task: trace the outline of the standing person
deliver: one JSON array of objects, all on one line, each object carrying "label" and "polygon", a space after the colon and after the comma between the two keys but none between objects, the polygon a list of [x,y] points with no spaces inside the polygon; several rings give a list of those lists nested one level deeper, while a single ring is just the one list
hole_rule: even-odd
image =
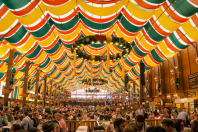
[{"label": "standing person", "polygon": [[32,111],[30,107],[28,105],[26,111]]},{"label": "standing person", "polygon": [[11,113],[11,112],[10,108],[6,108],[5,111],[6,113],[3,118],[3,123],[1,123],[5,126],[9,125],[8,124],[8,122],[15,121],[14,117]]},{"label": "standing person", "polygon": [[163,119],[161,123],[163,128],[165,128],[167,132],[177,132],[175,128],[173,126],[173,121],[170,119]]},{"label": "standing person", "polygon": [[121,111],[120,113],[120,108],[118,108],[116,109],[116,113],[117,114],[113,115],[112,119],[113,117],[113,122],[118,118],[122,118],[121,113],[120,115]]},{"label": "standing person", "polygon": [[154,113],[155,117],[157,114],[158,112],[159,114],[159,110],[158,107],[156,107]]},{"label": "standing person", "polygon": [[0,104],[0,111],[3,111],[3,104]]},{"label": "standing person", "polygon": [[25,111],[25,106],[22,106],[21,111],[23,114]]},{"label": "standing person", "polygon": [[167,110],[165,107],[163,107],[161,112],[165,115],[163,116],[166,116]]},{"label": "standing person", "polygon": [[177,115],[178,113],[178,108],[176,106],[174,111]]},{"label": "standing person", "polygon": [[27,131],[28,129],[28,124],[30,120],[30,117],[28,116],[28,112],[24,112],[23,116],[23,120],[21,121],[20,125],[22,128],[22,129]]},{"label": "standing person", "polygon": [[144,115],[144,111],[143,113],[142,104],[141,106],[140,104],[139,109],[136,110],[136,116],[139,115],[145,116]]},{"label": "standing person", "polygon": [[182,112],[179,113],[177,119],[180,119],[185,121],[186,122],[188,118],[188,112],[187,114],[185,107]]},{"label": "standing person", "polygon": [[58,121],[59,121],[61,128],[61,132],[67,132],[67,127],[65,122],[62,118],[62,115],[60,113],[56,113],[55,115],[55,119]]},{"label": "standing person", "polygon": [[20,110],[19,104],[18,103],[16,107],[15,105],[14,111],[15,109],[15,112]]},{"label": "standing person", "polygon": [[36,112],[32,114],[33,118],[29,121],[29,127],[28,125],[29,128],[33,127],[37,127],[39,124],[38,120],[39,116],[39,114],[40,113]]}]

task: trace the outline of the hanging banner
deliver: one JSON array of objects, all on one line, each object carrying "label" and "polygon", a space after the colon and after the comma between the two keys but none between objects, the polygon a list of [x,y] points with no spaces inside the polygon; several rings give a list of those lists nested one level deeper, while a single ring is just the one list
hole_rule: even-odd
[{"label": "hanging banner", "polygon": [[178,103],[176,104],[181,103],[194,103],[194,98],[185,98],[181,99],[175,99],[175,103]]}]

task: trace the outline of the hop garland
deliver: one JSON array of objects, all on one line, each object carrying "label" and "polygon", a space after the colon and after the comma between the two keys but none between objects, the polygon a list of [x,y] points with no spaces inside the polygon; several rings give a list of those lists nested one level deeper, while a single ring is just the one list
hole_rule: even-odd
[{"label": "hop garland", "polygon": [[76,57],[90,61],[96,61],[102,62],[100,61],[105,61],[107,60],[107,56],[106,55],[100,56],[92,56],[85,53],[80,49],[84,46],[93,44],[97,43],[106,44],[108,43],[113,44],[122,48],[123,48],[123,51],[119,53],[111,55],[109,60],[116,61],[120,60],[123,56],[124,58],[128,56],[131,48],[130,44],[121,37],[122,38],[116,37],[107,36],[101,35],[93,35],[91,36],[87,36],[74,42],[71,48],[71,51],[73,54],[75,50],[76,52]]},{"label": "hop garland", "polygon": [[86,84],[86,85],[90,84],[88,85],[103,85],[108,83],[108,81],[104,79],[93,79],[92,83],[91,80],[92,79],[85,79],[81,81],[83,82],[82,83]]}]

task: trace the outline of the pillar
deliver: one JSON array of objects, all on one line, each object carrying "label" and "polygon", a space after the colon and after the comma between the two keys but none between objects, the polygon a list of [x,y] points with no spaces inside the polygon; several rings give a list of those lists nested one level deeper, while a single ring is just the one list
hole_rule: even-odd
[{"label": "pillar", "polygon": [[164,65],[162,62],[160,65],[160,76],[163,81],[161,81],[161,93],[160,98],[162,99],[163,103],[164,104],[160,104],[165,107],[165,102],[166,98],[165,93],[165,82],[164,69]]},{"label": "pillar", "polygon": [[148,85],[149,92],[149,96],[148,100],[151,101],[152,101],[152,74],[150,69],[148,75],[148,79],[149,87]]},{"label": "pillar", "polygon": [[52,90],[53,84],[53,80],[52,78],[50,85],[51,83],[50,89],[49,102],[49,107],[51,107],[51,102]]},{"label": "pillar", "polygon": [[[135,81],[133,79],[133,93],[136,93],[135,92]],[[134,101],[134,94],[133,95],[133,100],[132,105]]]},{"label": "pillar", "polygon": [[140,101],[141,106],[142,105],[143,99],[143,86],[144,85],[140,84],[140,99],[139,97]]},{"label": "pillar", "polygon": [[182,93],[184,92],[184,83],[183,85],[184,81],[183,74],[182,59],[181,57],[181,53],[180,51],[177,55],[178,61],[177,60],[178,66],[178,70],[179,70],[181,74],[178,74],[179,80],[179,85],[180,91],[177,92]]},{"label": "pillar", "polygon": [[9,89],[11,76],[12,70],[13,61],[14,55],[14,49],[10,50],[10,51],[8,63],[7,75],[5,88],[4,89],[4,105],[7,106],[8,106],[8,98],[9,94],[12,90]]},{"label": "pillar", "polygon": [[28,78],[29,64],[31,62],[27,61],[26,60],[25,74],[24,81],[23,94],[23,106],[26,106],[26,98],[28,95],[27,90]]},{"label": "pillar", "polygon": [[57,84],[55,86],[54,92],[55,90],[54,95],[54,103],[55,107],[57,102],[56,101],[56,96],[57,92],[56,88]]},{"label": "pillar", "polygon": [[65,103],[67,100],[67,93],[66,88],[64,94],[65,92]]},{"label": "pillar", "polygon": [[46,87],[47,79],[47,75],[45,75],[44,78],[44,85],[43,98],[42,106],[45,107],[45,103],[46,95]]},{"label": "pillar", "polygon": [[60,86],[58,86],[58,99],[57,103],[58,102],[57,104],[59,107],[60,103],[60,95],[61,89],[60,91]]},{"label": "pillar", "polygon": [[37,71],[36,80],[35,94],[34,107],[34,109],[37,105],[38,93],[39,77],[40,71],[38,67]]}]

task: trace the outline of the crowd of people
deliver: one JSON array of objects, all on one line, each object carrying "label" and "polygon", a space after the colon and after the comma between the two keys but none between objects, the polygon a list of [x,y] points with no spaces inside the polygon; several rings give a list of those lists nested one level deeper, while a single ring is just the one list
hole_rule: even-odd
[{"label": "crowd of people", "polygon": [[[155,110],[143,109],[141,104],[136,111],[122,110],[121,112],[120,108],[114,109],[108,106],[106,107],[82,107],[78,106],[72,107],[54,107],[56,106],[42,108],[40,105],[33,109],[32,105],[25,107],[21,107],[18,105],[14,107],[6,107],[0,104],[0,123],[1,131],[8,132],[8,131],[13,132],[26,132],[24,131],[33,132],[65,132],[69,131],[66,124],[69,120],[86,121],[101,121],[101,116],[107,116],[111,118],[109,124],[105,126],[102,126],[94,128],[94,131],[119,132],[180,132],[185,131],[194,132],[198,132],[197,108],[189,114],[186,112],[185,107],[181,112],[176,108],[163,108],[160,110],[156,106]],[[148,125],[145,119],[160,119],[161,123],[157,126],[148,126]],[[127,124],[126,125],[126,120],[131,123]],[[9,127],[4,126],[11,126]]]}]

